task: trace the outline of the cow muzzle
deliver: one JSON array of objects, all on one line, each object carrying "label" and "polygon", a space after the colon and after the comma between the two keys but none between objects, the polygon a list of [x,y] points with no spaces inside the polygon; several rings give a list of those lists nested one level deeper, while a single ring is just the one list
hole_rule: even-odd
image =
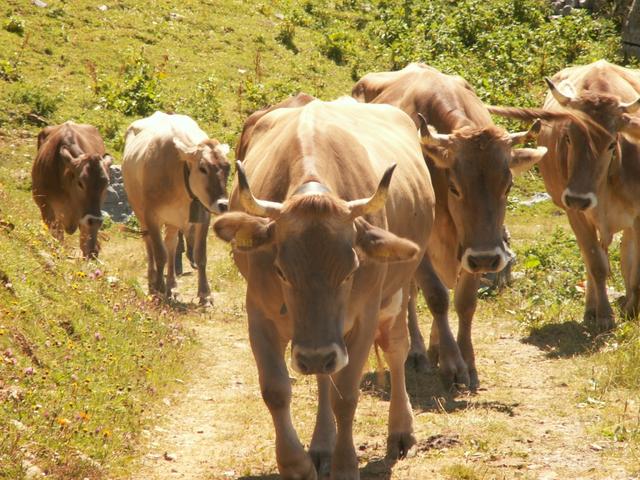
[{"label": "cow muzzle", "polygon": [[103,217],[90,214],[87,214],[82,217],[80,221],[80,225],[87,228],[98,228],[102,225],[103,221]]},{"label": "cow muzzle", "polygon": [[585,193],[587,194],[573,192],[570,188],[566,188],[562,194],[562,203],[568,208],[583,211],[596,207],[599,202],[595,193],[591,192]]},{"label": "cow muzzle", "polygon": [[318,374],[332,374],[337,372],[343,368],[348,364],[348,355],[345,349],[334,343],[326,347],[312,348],[308,348],[294,345],[292,351],[291,366],[297,372],[305,375]]},{"label": "cow muzzle", "polygon": [[469,248],[466,249],[462,258],[462,265],[464,269],[471,273],[492,273],[501,271],[508,263],[512,256],[503,248],[499,247],[489,250],[480,250]]},{"label": "cow muzzle", "polygon": [[227,212],[229,208],[228,203],[228,199],[224,198],[221,198],[212,203],[212,204],[210,208],[211,211],[216,214],[221,214]]}]

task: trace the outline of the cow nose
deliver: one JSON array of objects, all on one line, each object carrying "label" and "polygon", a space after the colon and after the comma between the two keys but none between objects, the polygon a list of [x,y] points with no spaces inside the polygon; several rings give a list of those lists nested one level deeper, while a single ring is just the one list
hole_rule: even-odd
[{"label": "cow nose", "polygon": [[468,256],[468,263],[469,269],[473,272],[494,272],[498,270],[500,266],[502,258],[499,254],[489,254],[473,255],[473,254]]},{"label": "cow nose", "polygon": [[309,348],[294,347],[293,352],[293,368],[300,373],[307,375],[314,374],[330,374],[334,373],[346,365],[346,361],[344,361],[337,345],[333,344],[329,347],[313,349]]},{"label": "cow nose", "polygon": [[586,198],[577,196],[569,195],[565,195],[565,205],[570,208],[583,211],[589,209],[592,202],[590,198]]},{"label": "cow nose", "polygon": [[228,199],[217,199],[216,204],[217,210],[221,213],[227,212],[229,207],[228,206]]},{"label": "cow nose", "polygon": [[591,192],[585,194],[572,192],[570,189],[566,189],[563,193],[562,198],[563,204],[568,208],[583,211],[588,209],[593,208],[597,205],[597,198],[595,194]]}]

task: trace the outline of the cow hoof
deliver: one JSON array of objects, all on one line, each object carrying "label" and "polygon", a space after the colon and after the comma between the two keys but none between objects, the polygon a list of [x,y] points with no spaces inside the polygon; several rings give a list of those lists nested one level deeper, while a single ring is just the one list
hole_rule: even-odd
[{"label": "cow hoof", "polygon": [[213,305],[213,300],[211,296],[209,295],[205,295],[207,296],[199,296],[199,306],[204,307],[212,307]]},{"label": "cow hoof", "polygon": [[402,433],[390,433],[387,440],[387,458],[391,460],[398,460],[407,457],[412,447],[416,444],[416,440],[412,432],[406,432]]},{"label": "cow hoof", "polygon": [[294,464],[282,465],[280,467],[281,476],[283,480],[318,480],[315,467],[309,456],[305,454],[305,455],[301,461]]},{"label": "cow hoof", "polygon": [[445,390],[449,392],[454,392],[460,389],[470,388],[471,384],[470,375],[466,366],[460,365],[448,368],[441,365],[439,373],[442,384]]},{"label": "cow hoof", "polygon": [[317,473],[318,479],[329,479],[331,472],[332,452],[324,451],[320,451],[310,450],[309,453],[314,464]]},{"label": "cow hoof", "polygon": [[410,352],[405,363],[406,367],[413,369],[419,373],[428,373],[431,369],[431,364],[425,354],[421,352]]},{"label": "cow hoof", "polygon": [[615,328],[615,320],[612,314],[606,316],[596,317],[596,328],[601,332],[606,332],[611,330]]},{"label": "cow hoof", "polygon": [[474,368],[470,369],[469,370],[469,378],[470,382],[469,384],[469,388],[471,392],[476,392],[479,388],[480,384],[477,370]]}]

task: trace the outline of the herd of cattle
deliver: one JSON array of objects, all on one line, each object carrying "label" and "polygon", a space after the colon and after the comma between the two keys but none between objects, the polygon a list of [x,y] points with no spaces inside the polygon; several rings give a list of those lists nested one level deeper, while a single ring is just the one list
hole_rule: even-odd
[{"label": "herd of cattle", "polygon": [[[387,448],[390,458],[403,457],[414,443],[412,410],[405,386],[404,365],[410,353],[418,363],[437,366],[446,385],[461,384],[475,390],[479,384],[470,332],[481,274],[501,270],[513,255],[505,243],[503,221],[513,176],[537,163],[553,202],[566,211],[588,271],[585,320],[604,330],[614,326],[614,314],[607,297],[608,249],[616,232],[622,231],[621,260],[626,289],[625,315],[636,315],[640,300],[640,116],[640,72],[600,61],[588,65],[566,68],[547,81],[550,90],[542,109],[485,106],[463,78],[444,74],[424,64],[411,64],[399,71],[368,74],[355,84],[351,95],[328,103],[302,93],[249,116],[236,148],[237,178],[227,204],[225,189],[230,169],[226,157],[229,147],[209,138],[189,116],[159,113],[132,123],[127,130],[122,166],[125,189],[142,229],[148,257],[148,289],[167,296],[176,285],[174,263],[179,232],[194,229],[192,240],[198,275],[198,297],[205,302],[210,294],[206,273],[206,238],[212,213],[219,215],[212,225],[216,235],[232,245],[234,261],[247,282],[246,303],[250,341],[258,368],[261,391],[276,429],[276,457],[281,476],[293,479],[358,479],[358,462],[353,443],[352,428],[361,374],[373,343],[383,351],[392,376]],[[108,166],[112,161],[96,128],[69,122],[42,130],[38,138],[38,153],[33,166],[33,196],[51,233],[59,239],[80,227],[80,246],[86,258],[98,255],[97,234],[102,221],[101,203],[108,185]],[[291,341],[291,368],[305,375],[316,374],[319,395],[317,421],[308,454],[299,439],[290,418],[291,386],[284,356]],[[427,349],[415,319],[416,284],[423,293],[434,319]],[[509,133],[492,122],[491,113],[533,122],[528,132]],[[460,322],[456,340],[448,324],[449,289],[455,289],[454,304]],[[536,139],[538,148],[515,147]]]}]

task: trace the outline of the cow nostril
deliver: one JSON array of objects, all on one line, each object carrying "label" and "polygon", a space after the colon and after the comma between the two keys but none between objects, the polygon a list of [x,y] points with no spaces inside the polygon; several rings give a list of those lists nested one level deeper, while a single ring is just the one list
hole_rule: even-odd
[{"label": "cow nostril", "polygon": [[337,355],[335,351],[329,354],[325,360],[323,368],[323,372],[326,373],[330,373],[334,371],[336,366],[337,360]]}]

